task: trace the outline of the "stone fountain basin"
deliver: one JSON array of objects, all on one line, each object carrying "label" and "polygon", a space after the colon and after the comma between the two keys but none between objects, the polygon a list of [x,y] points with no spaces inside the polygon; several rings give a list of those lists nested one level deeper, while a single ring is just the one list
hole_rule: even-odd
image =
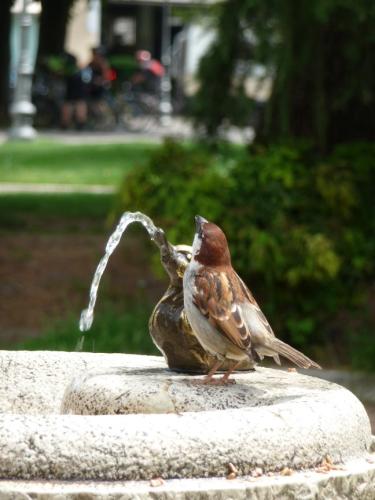
[{"label": "stone fountain basin", "polygon": [[371,442],[370,422],[362,405],[352,393],[338,385],[294,372],[260,368],[255,371],[235,375],[236,385],[221,387],[206,387],[193,384],[196,377],[170,372],[161,357],[108,354],[49,352],[20,352],[0,351],[0,478],[17,479],[90,480],[148,480],[154,477],[173,478],[197,478],[228,475],[228,463],[234,464],[240,475],[250,474],[258,466],[264,472],[279,471],[286,467],[296,470],[313,468],[328,456],[335,462],[342,463],[368,458]]}]

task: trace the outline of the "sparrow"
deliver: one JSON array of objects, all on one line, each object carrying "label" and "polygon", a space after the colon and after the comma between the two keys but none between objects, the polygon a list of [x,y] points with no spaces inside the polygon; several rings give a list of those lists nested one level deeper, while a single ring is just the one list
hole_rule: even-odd
[{"label": "sparrow", "polygon": [[[204,349],[218,359],[202,383],[227,384],[229,377],[241,362],[248,357],[253,367],[266,356],[272,357],[280,365],[280,355],[288,359],[298,366],[304,368],[321,368],[319,365],[297,350],[277,338],[249,289],[232,267],[230,253],[226,237],[221,228],[200,216],[195,216],[196,230],[192,247],[192,257],[183,277],[184,306],[186,314],[195,335]],[[214,379],[213,376],[226,359],[234,363],[221,379]]]}]

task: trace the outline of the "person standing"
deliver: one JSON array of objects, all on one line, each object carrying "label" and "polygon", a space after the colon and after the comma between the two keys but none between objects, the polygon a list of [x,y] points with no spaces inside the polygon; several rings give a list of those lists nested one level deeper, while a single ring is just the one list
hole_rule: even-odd
[{"label": "person standing", "polygon": [[87,90],[86,85],[82,78],[82,73],[77,63],[77,59],[72,54],[64,53],[63,58],[63,70],[65,82],[65,94],[61,112],[61,125],[63,129],[71,128],[74,121],[79,130],[85,126],[87,119],[87,104],[86,100],[87,96]]}]

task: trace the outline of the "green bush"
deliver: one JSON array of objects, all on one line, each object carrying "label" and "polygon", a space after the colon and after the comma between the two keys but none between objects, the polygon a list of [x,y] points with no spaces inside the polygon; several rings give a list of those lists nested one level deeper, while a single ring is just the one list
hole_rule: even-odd
[{"label": "green bush", "polygon": [[188,243],[193,237],[194,229],[192,222],[193,215],[200,213],[209,214],[212,219],[219,220],[222,213],[221,198],[229,190],[230,179],[228,172],[233,161],[231,157],[237,158],[243,156],[240,149],[224,149],[213,154],[210,150],[197,146],[182,146],[168,139],[162,148],[154,152],[150,160],[142,165],[138,165],[126,175],[118,197],[118,212],[125,210],[141,210],[154,218],[163,229],[168,230],[168,236],[171,241]]},{"label": "green bush", "polygon": [[[358,351],[369,351],[369,345],[374,345],[373,331],[374,323],[366,312],[371,309],[371,287],[374,281],[375,229],[374,189],[375,146],[368,144],[353,144],[339,147],[324,161],[316,160],[307,147],[275,146],[234,155],[212,152],[202,147],[188,147],[168,142],[153,154],[147,163],[132,170],[127,174],[119,195],[119,209],[124,210],[142,210],[167,231],[169,239],[175,243],[191,243],[194,230],[193,216],[198,213],[219,224],[227,234],[234,266],[252,289],[278,335],[328,364],[349,363],[359,364]],[[366,367],[375,369],[374,357],[366,363]]]}]

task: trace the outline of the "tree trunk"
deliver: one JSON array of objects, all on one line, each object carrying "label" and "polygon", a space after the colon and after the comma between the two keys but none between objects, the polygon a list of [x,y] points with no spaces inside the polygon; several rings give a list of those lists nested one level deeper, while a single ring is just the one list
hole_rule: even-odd
[{"label": "tree trunk", "polygon": [[40,27],[40,31],[39,54],[43,56],[48,55],[59,55],[63,52],[64,47],[67,23],[68,23],[70,10],[75,1],[76,0],[42,0],[42,9]]},{"label": "tree trunk", "polygon": [[337,143],[359,140],[375,140],[375,73],[374,66],[375,40],[371,33],[374,16],[356,17],[352,10],[338,7],[332,10],[328,18],[323,20],[314,15],[313,4],[290,0],[284,2],[280,14],[280,32],[284,43],[278,63],[272,96],[268,104],[264,129],[260,133],[261,140],[269,142],[297,139],[306,139],[312,142],[322,154],[327,152]]},{"label": "tree trunk", "polygon": [[231,114],[234,100],[231,91],[233,77],[241,41],[240,26],[241,19],[239,12],[242,5],[242,0],[232,0],[229,2],[224,2],[220,7],[220,11],[217,29],[218,33],[218,37],[200,63],[199,72],[199,77],[201,84],[195,100],[195,109],[194,113],[197,121],[203,125],[208,136],[212,137],[216,134],[219,127],[223,122]]}]

